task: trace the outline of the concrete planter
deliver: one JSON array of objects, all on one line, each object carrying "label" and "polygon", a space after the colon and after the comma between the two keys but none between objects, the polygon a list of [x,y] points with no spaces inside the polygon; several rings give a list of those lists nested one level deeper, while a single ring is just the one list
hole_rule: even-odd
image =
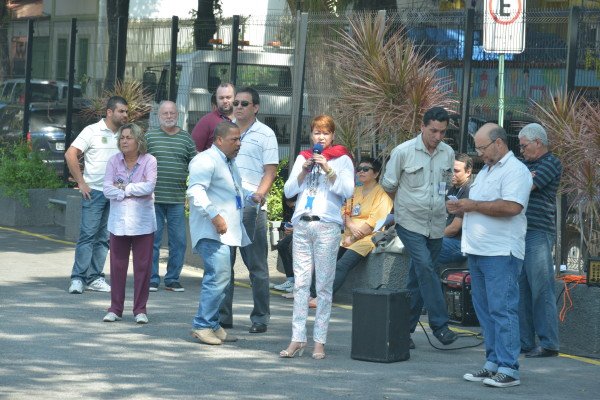
[{"label": "concrete planter", "polygon": [[63,188],[58,189],[28,189],[29,207],[25,207],[19,200],[5,196],[0,189],[0,225],[9,226],[46,226],[57,225],[64,226],[65,212],[65,207],[51,205],[48,199],[56,199],[65,201],[68,195],[74,193],[74,189]]}]

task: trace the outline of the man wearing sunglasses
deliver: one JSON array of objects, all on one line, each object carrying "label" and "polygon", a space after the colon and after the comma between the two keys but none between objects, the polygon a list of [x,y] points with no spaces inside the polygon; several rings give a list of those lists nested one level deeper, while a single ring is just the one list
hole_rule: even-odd
[{"label": "man wearing sunglasses", "polygon": [[211,112],[203,116],[197,123],[192,132],[192,138],[195,142],[197,151],[201,152],[211,147],[213,143],[215,127],[224,120],[231,121],[233,110],[232,104],[235,94],[235,88],[233,84],[229,83],[221,83],[213,96],[216,102],[216,108]]},{"label": "man wearing sunglasses", "polygon": [[[267,194],[276,177],[277,166],[279,162],[278,145],[275,134],[271,128],[256,119],[260,106],[260,98],[258,93],[254,88],[247,87],[238,90],[232,103],[235,122],[239,127],[241,132],[241,148],[236,159],[236,164],[242,179],[242,185],[245,190],[254,194],[253,198],[260,202],[254,207],[245,207],[243,215],[243,223],[253,244],[240,248],[240,252],[245,265],[248,269],[252,286],[254,306],[250,316],[252,324],[249,333],[266,333],[270,315],[269,270],[267,260],[268,251],[267,232],[267,214],[264,206]],[[220,311],[221,327],[232,327],[233,323],[232,302],[233,304],[235,250],[232,254],[232,268],[231,281]]]}]

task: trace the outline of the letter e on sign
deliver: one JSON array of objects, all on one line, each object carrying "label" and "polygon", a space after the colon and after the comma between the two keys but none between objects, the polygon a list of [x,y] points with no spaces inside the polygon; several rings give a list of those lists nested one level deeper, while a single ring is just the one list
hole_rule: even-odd
[{"label": "letter e on sign", "polygon": [[524,51],[525,47],[525,0],[484,0],[483,37],[484,50],[488,52],[501,53],[520,53]]}]

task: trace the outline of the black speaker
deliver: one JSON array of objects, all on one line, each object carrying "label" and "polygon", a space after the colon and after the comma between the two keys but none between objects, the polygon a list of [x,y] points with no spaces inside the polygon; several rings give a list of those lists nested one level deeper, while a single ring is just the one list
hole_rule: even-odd
[{"label": "black speaker", "polygon": [[406,360],[410,358],[409,346],[410,330],[409,323],[410,317],[409,294],[408,290],[373,289],[354,289],[353,295],[351,359],[386,363]]}]

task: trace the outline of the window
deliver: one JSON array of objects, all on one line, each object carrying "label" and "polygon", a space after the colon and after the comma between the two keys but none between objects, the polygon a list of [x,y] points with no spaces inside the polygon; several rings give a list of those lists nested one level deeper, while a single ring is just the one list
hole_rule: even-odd
[{"label": "window", "polygon": [[[281,66],[246,64],[239,64],[237,68],[237,78],[236,87],[251,86],[260,93],[267,93],[285,95],[290,96],[292,91],[291,76],[291,71],[289,67]],[[230,79],[230,65],[223,63],[214,63],[209,66],[208,77],[208,91],[213,93],[221,82],[228,82]]]},{"label": "window", "polygon": [[78,51],[77,68],[76,72],[78,80],[81,81],[81,78],[85,75],[87,75],[88,65],[89,42],[89,38],[79,38],[78,47]]},{"label": "window", "polygon": [[68,39],[64,38],[59,38],[57,41],[56,71],[56,79],[67,79],[68,53]]}]

